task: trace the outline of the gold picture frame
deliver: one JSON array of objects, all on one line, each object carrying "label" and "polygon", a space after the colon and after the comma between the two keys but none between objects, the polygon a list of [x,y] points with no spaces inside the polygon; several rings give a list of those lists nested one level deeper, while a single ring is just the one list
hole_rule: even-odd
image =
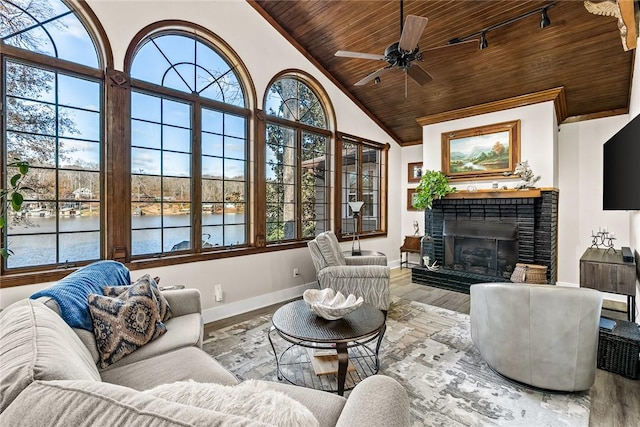
[{"label": "gold picture frame", "polygon": [[516,164],[520,162],[520,120],[511,121],[450,132],[442,133],[442,171],[451,181],[460,180],[471,180],[494,179],[498,177],[504,177],[505,172],[513,173]]},{"label": "gold picture frame", "polygon": [[423,167],[423,163],[421,162],[415,162],[411,163],[408,163],[408,182],[411,183],[416,182],[420,182],[422,175]]}]

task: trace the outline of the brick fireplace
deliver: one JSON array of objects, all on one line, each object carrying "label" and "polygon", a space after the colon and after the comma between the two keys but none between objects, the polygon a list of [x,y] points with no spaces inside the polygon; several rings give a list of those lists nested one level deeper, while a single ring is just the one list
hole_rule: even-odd
[{"label": "brick fireplace", "polygon": [[468,293],[470,285],[475,283],[508,281],[516,263],[547,265],[547,283],[555,284],[557,276],[557,243],[558,191],[554,189],[533,189],[529,190],[458,192],[434,202],[432,210],[425,210],[425,229],[432,238],[423,249],[423,255],[427,255],[441,267],[438,271],[430,271],[425,266],[413,267],[411,280],[415,283]]}]

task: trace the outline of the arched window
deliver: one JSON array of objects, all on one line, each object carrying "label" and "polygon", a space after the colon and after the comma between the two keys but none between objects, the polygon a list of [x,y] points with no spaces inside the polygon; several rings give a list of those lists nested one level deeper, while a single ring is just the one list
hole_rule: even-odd
[{"label": "arched window", "polygon": [[266,93],[264,110],[267,115],[266,132],[266,237],[267,243],[313,238],[317,234],[329,229],[330,208],[330,145],[332,133],[329,129],[328,115],[319,95],[299,73],[282,75],[270,85]]},{"label": "arched window", "polygon": [[137,257],[176,252],[199,252],[248,244],[248,140],[250,111],[247,107],[247,97],[235,64],[210,42],[185,31],[157,31],[143,39],[136,49],[131,66],[131,255]]},{"label": "arched window", "polygon": [[[31,168],[25,180],[24,203],[19,215],[8,210],[3,245],[14,253],[4,261],[3,270],[72,264],[101,259],[101,216],[103,212],[101,193],[101,169],[103,82],[104,61],[99,55],[94,41],[74,10],[61,0],[3,0],[0,4],[0,38],[2,46],[3,120],[4,166],[16,159],[29,162]],[[3,189],[14,174],[12,168],[3,171]]]}]

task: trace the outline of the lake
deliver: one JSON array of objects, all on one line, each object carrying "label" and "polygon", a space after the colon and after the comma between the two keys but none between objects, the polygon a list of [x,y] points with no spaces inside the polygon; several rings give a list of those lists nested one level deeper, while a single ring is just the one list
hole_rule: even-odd
[{"label": "lake", "polygon": [[[9,233],[22,235],[9,235],[9,248],[15,253],[7,259],[7,268],[14,268],[41,265],[102,259],[100,253],[100,239],[99,224],[100,220],[98,216],[80,216],[76,217],[60,217],[59,222],[60,236],[59,253],[56,257],[56,234],[47,234],[56,232],[56,217],[29,217],[29,226],[19,225],[10,225]],[[190,245],[190,215],[168,215],[163,218],[159,215],[132,216],[132,255],[155,254],[162,252],[170,252],[177,244],[182,249],[188,249]],[[225,213],[227,214],[203,214],[203,241],[212,246],[226,246],[246,243],[245,214]],[[162,224],[164,220],[164,230],[158,229]]]}]

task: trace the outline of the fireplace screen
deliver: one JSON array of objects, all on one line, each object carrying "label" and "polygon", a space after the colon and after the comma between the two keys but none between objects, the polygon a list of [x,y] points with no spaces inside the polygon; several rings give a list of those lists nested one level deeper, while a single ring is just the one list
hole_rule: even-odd
[{"label": "fireplace screen", "polygon": [[461,221],[444,221],[444,251],[445,255],[444,264],[445,268],[498,277],[510,277],[518,260],[518,233],[517,224],[513,223],[491,222]]}]

